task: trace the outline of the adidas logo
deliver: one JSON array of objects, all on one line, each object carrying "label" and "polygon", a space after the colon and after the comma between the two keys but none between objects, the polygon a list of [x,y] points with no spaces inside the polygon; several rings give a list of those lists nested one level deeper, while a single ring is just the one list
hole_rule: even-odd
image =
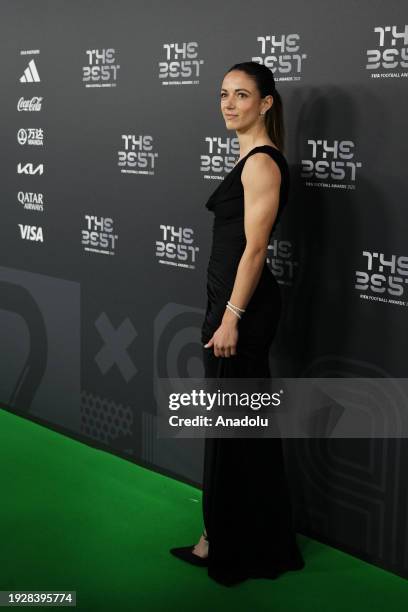
[{"label": "adidas logo", "polygon": [[25,69],[24,73],[20,78],[20,82],[22,83],[35,82],[40,82],[40,78],[34,61],[32,58],[29,63],[27,68]]}]

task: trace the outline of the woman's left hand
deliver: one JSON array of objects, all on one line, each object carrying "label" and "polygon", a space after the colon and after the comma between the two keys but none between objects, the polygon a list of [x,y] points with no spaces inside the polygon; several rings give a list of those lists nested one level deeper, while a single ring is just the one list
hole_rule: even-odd
[{"label": "woman's left hand", "polygon": [[214,345],[214,355],[217,357],[228,357],[236,355],[236,350],[238,339],[238,329],[235,322],[226,321],[221,323],[207,344],[204,345],[204,348],[210,348]]}]

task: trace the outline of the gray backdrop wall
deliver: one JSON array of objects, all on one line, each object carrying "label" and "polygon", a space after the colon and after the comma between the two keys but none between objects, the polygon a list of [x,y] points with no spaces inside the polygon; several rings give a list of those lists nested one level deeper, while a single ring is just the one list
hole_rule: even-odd
[{"label": "gray backdrop wall", "polygon": [[[210,249],[212,214],[203,205],[239,152],[234,132],[227,132],[219,108],[219,92],[224,72],[235,62],[254,59],[271,67],[284,103],[292,186],[289,205],[276,238],[270,245],[268,262],[281,284],[285,309],[270,361],[278,376],[402,377],[406,376],[408,247],[407,242],[407,121],[408,29],[405,2],[364,0],[357,2],[231,2],[84,1],[78,2],[2,2],[0,29],[2,98],[0,111],[2,191],[0,294],[0,327],[1,349],[0,399],[6,409],[185,481],[201,485],[202,440],[165,440],[156,438],[154,380],[158,377],[202,376],[200,329],[206,303],[206,267]],[[293,492],[298,530],[406,577],[408,571],[407,450],[406,440],[336,440],[286,440],[287,467]]]}]

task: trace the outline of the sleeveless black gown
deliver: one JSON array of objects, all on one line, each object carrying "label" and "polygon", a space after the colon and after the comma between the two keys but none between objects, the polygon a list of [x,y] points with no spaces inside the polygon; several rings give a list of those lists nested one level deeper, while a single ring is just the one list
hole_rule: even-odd
[{"label": "sleeveless black gown", "polygon": [[[209,541],[208,575],[219,583],[230,586],[248,578],[276,578],[281,572],[304,568],[304,560],[298,547],[292,521],[292,513],[289,489],[286,480],[282,443],[280,438],[205,438],[202,504],[204,523]],[[238,265],[246,243],[244,228],[244,193],[241,181],[241,173],[246,160],[252,153],[263,152],[269,154],[279,166],[281,177],[279,209],[271,234],[275,231],[288,197],[289,187],[289,169],[284,155],[277,149],[269,145],[263,145],[254,148],[233,167],[207,201],[206,206],[214,215],[212,246],[207,273],[207,307],[201,331],[202,345],[206,344],[219,326],[232,292]],[[270,377],[269,350],[277,329],[281,310],[280,286],[265,262],[259,282],[238,325],[237,355],[229,357],[214,357],[214,347],[202,348],[205,378],[222,377]]]}]

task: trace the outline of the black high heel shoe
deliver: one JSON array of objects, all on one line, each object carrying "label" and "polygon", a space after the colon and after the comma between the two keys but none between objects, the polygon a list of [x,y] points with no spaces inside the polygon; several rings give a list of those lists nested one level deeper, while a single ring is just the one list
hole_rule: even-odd
[{"label": "black high heel shoe", "polygon": [[[193,552],[195,545],[190,545],[190,546],[171,548],[170,551],[173,555],[191,564],[196,565],[202,567],[208,567],[208,558],[201,557],[194,553]],[[203,531],[204,538],[208,543],[208,538]]]}]

